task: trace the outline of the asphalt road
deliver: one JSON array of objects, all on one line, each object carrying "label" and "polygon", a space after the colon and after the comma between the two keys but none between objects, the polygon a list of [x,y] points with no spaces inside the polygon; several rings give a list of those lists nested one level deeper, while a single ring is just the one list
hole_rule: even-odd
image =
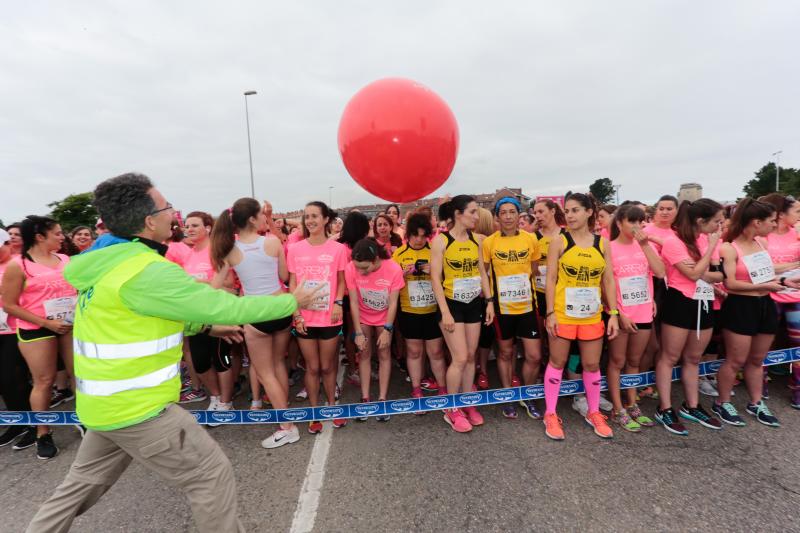
[{"label": "asphalt road", "polygon": [[[497,407],[483,409],[487,424],[464,436],[453,433],[437,413],[398,416],[383,424],[373,419],[336,430],[326,428],[329,449],[326,456],[319,436],[308,435],[303,425],[299,443],[267,452],[258,443],[271,432],[268,427],[223,426],[209,430],[231,459],[236,471],[241,517],[248,531],[301,531],[307,525],[314,531],[611,531],[798,530],[796,514],[800,504],[800,412],[790,409],[783,377],[773,383],[770,406],[784,425],[779,430],[762,426],[748,416],[746,428],[727,427],[717,432],[692,425],[688,437],[671,436],[658,426],[633,435],[617,430],[614,440],[601,441],[562,398],[559,411],[564,420],[567,440],[555,443],[545,437],[542,423],[525,418],[503,420]],[[74,522],[74,532],[173,532],[196,531],[185,497],[139,465],[134,464],[99,503]],[[64,477],[79,445],[80,435],[72,428],[57,428],[54,435],[62,453],[47,463],[36,458],[34,448],[16,452],[4,447],[0,455],[0,532],[20,531]],[[405,397],[409,391],[399,372],[395,372],[392,396]],[[343,402],[358,401],[354,387],[345,387]],[[741,389],[734,402],[743,411],[746,393]],[[311,480],[306,479],[312,454],[316,462]],[[655,406],[651,400],[644,401],[645,412],[651,413]]]}]

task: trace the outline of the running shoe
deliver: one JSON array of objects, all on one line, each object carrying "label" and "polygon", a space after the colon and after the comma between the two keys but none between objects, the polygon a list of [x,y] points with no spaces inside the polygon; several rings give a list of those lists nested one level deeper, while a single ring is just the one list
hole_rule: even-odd
[{"label": "running shoe", "polygon": [[543,422],[545,426],[545,432],[547,437],[554,440],[564,440],[565,437],[562,424],[562,420],[554,413],[552,414],[545,414],[543,418]]},{"label": "running shoe", "polygon": [[528,416],[534,420],[538,420],[542,418],[542,414],[538,410],[535,404],[534,400],[524,400],[519,402],[520,404],[525,410]]},{"label": "running shoe", "polygon": [[323,425],[322,422],[318,421],[313,421],[309,423],[308,428],[308,432],[311,434],[316,434],[321,433],[323,429]]},{"label": "running shoe", "polygon": [[684,436],[688,435],[688,432],[684,425],[679,421],[675,414],[673,409],[671,407],[663,411],[659,408],[656,409],[655,416],[656,421],[664,426],[667,431],[674,434]]},{"label": "running shoe", "polygon": [[623,408],[618,412],[612,414],[612,420],[625,430],[631,432],[641,432],[641,425],[629,414],[627,410]]},{"label": "running shoe", "polygon": [[698,423],[707,428],[717,430],[722,429],[722,423],[705,410],[699,403],[697,407],[689,407],[684,400],[678,413],[681,418]]},{"label": "running shoe", "polygon": [[203,390],[197,389],[199,390],[190,390],[180,395],[179,404],[185,404],[205,401],[208,397]]},{"label": "running shoe", "polygon": [[649,386],[638,390],[637,393],[637,401],[641,401],[642,398],[651,398],[656,400],[660,398],[657,390],[653,386]]},{"label": "running shoe", "polygon": [[[414,398],[422,398],[423,396],[422,389],[420,388],[416,388],[412,389],[411,397]],[[421,415],[425,415],[428,413],[425,411],[417,411],[413,414],[421,416]]]},{"label": "running shoe", "polygon": [[[233,406],[232,402],[225,403],[218,400],[212,409],[211,405],[208,410],[213,411],[228,411],[233,410]],[[207,427],[218,427],[221,423],[207,423]]]},{"label": "running shoe", "polygon": [[360,377],[357,370],[354,370],[348,374],[347,377],[347,383],[354,386],[359,386],[360,384]]},{"label": "running shoe", "polygon": [[300,437],[298,427],[293,425],[290,429],[279,429],[270,436],[261,442],[261,446],[266,449],[271,449],[276,448],[299,441]]},{"label": "running shoe", "polygon": [[604,411],[609,412],[613,411],[613,404],[602,394],[600,394],[599,406],[600,410]]},{"label": "running shoe", "polygon": [[444,411],[444,419],[451,427],[455,431],[461,433],[471,432],[472,426],[464,414],[460,409],[448,409]]},{"label": "running shoe", "polygon": [[380,422],[388,422],[392,416],[385,414],[377,416],[376,415],[376,420]]},{"label": "running shoe", "polygon": [[307,399],[308,395],[307,391],[305,387],[304,387],[296,394],[295,398],[302,401]]},{"label": "running shoe", "polygon": [[512,376],[511,385],[513,387],[517,387],[521,386],[521,381],[519,377],[517,375],[513,374]]},{"label": "running shoe", "polygon": [[582,417],[586,418],[588,411],[588,404],[585,395],[581,394],[573,397],[572,408],[579,413]]},{"label": "running shoe", "polygon": [[26,432],[28,428],[25,426],[21,426],[11,425],[0,437],[0,447],[3,447],[9,445]]},{"label": "running shoe", "polygon": [[484,424],[484,419],[482,415],[478,411],[476,407],[466,407],[462,409],[462,410],[471,426],[480,426]]},{"label": "running shoe", "polygon": [[262,410],[263,408],[263,401],[261,400],[252,400],[250,406],[250,410]]},{"label": "running shoe", "polygon": [[699,383],[699,392],[705,396],[714,397],[720,396],[716,387],[716,382],[709,379],[700,378]]},{"label": "running shoe", "polygon": [[[357,417],[356,420],[358,422],[365,422],[369,419],[368,418],[367,416],[363,416],[361,417]],[[369,398],[362,398],[361,401],[361,403],[368,403],[370,402]]]},{"label": "running shoe", "polygon": [[734,426],[745,426],[746,424],[739,415],[732,403],[728,402],[724,402],[720,404],[715,402],[712,406],[712,411],[719,416],[720,420],[725,423]]},{"label": "running shoe", "polygon": [[770,411],[763,400],[756,404],[748,403],[746,410],[748,414],[755,416],[759,423],[772,427],[780,427],[780,424],[778,420]]},{"label": "running shoe", "polygon": [[302,373],[299,369],[295,368],[290,370],[288,374],[288,382],[289,386],[293,386],[301,381],[302,377]]},{"label": "running shoe", "polygon": [[26,432],[22,436],[13,446],[12,449],[17,451],[21,450],[26,449],[36,444],[37,440],[36,431],[35,427],[28,427]]},{"label": "running shoe", "polygon": [[501,409],[501,412],[504,418],[511,419],[517,419],[518,415],[517,411],[513,404],[504,404]]},{"label": "running shoe", "polygon": [[439,392],[439,386],[435,379],[435,378],[428,377],[421,380],[421,388],[426,391],[435,392]]},{"label": "running shoe", "polygon": [[332,422],[334,428],[341,428],[347,425],[347,420],[345,419],[333,419]]},{"label": "running shoe", "polygon": [[59,450],[53,441],[52,434],[49,433],[36,438],[37,454],[37,458],[45,460],[50,459],[54,457],[58,454]]},{"label": "running shoe", "polygon": [[790,402],[790,406],[795,409],[799,409],[800,411],[800,389],[796,389],[792,391],[792,396]]},{"label": "running shoe", "polygon": [[655,422],[651,419],[645,415],[643,413],[637,403],[626,408],[630,416],[638,423],[643,427],[651,427],[655,426]]},{"label": "running shoe", "polygon": [[478,390],[485,390],[489,388],[489,380],[487,374],[482,372],[477,375],[476,383]]},{"label": "running shoe", "polygon": [[51,396],[50,409],[53,409],[66,401],[66,395],[61,391],[54,388]]},{"label": "running shoe", "polygon": [[589,425],[593,427],[596,435],[605,439],[609,439],[613,437],[613,431],[607,423],[607,417],[600,412],[596,411],[587,415],[584,419]]}]

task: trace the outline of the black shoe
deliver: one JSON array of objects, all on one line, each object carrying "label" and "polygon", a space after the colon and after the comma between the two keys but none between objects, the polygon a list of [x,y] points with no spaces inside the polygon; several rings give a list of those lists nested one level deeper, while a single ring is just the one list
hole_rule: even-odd
[{"label": "black shoe", "polygon": [[63,400],[64,402],[68,402],[73,400],[75,399],[75,395],[74,393],[71,389],[67,388],[68,389],[60,389],[59,388],[58,393],[62,394],[64,399]]},{"label": "black shoe", "polygon": [[719,416],[720,420],[730,425],[737,426],[745,426],[746,424],[738,414],[734,406],[729,401],[721,404],[714,403],[712,406],[712,411]]},{"label": "black shoe", "polygon": [[27,427],[26,430],[20,439],[16,442],[12,448],[14,450],[21,450],[26,449],[36,444],[36,427]]},{"label": "black shoe", "polygon": [[391,419],[390,415],[380,415],[376,417],[377,421],[382,422],[387,422]]},{"label": "black shoe", "polygon": [[57,390],[53,390],[52,397],[51,395],[50,409],[53,409],[66,401],[66,395],[61,391]]},{"label": "black shoe", "polygon": [[54,443],[51,432],[36,438],[37,452],[37,457],[44,460],[53,458],[58,454],[59,450]]},{"label": "black shoe", "polygon": [[759,422],[770,427],[780,427],[780,424],[777,418],[771,413],[763,400],[756,404],[749,403],[746,407],[746,412],[756,417]]},{"label": "black shoe", "polygon": [[676,416],[672,408],[669,408],[663,411],[659,408],[656,409],[655,416],[656,420],[663,425],[668,432],[678,435],[685,436],[689,434],[685,427],[680,422]]},{"label": "black shoe", "polygon": [[25,426],[21,426],[11,425],[0,437],[0,448],[10,444],[26,431],[27,427]]},{"label": "black shoe", "polygon": [[718,430],[722,429],[722,424],[719,420],[708,413],[699,403],[697,407],[689,407],[684,401],[678,414],[682,418],[701,424],[701,425],[710,429]]}]

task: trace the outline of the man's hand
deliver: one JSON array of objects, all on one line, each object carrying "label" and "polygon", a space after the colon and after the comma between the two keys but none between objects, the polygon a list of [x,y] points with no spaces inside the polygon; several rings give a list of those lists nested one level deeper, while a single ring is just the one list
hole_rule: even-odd
[{"label": "man's hand", "polygon": [[294,292],[292,293],[297,302],[298,308],[303,309],[308,309],[311,305],[316,297],[317,293],[323,288],[324,284],[320,284],[312,289],[307,288],[303,282],[297,284],[297,286]]},{"label": "man's hand", "polygon": [[230,344],[236,343],[240,343],[244,341],[243,328],[240,326],[213,325],[208,334],[213,337],[221,338]]}]

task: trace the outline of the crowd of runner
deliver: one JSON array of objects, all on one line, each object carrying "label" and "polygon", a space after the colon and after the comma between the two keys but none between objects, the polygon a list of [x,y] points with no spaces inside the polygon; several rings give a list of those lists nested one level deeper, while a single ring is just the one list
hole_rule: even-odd
[{"label": "crowd of runner", "polygon": [[[560,204],[546,198],[523,206],[516,197],[500,198],[489,212],[465,194],[446,199],[437,210],[421,207],[403,214],[396,204],[371,219],[357,210],[339,216],[319,200],[306,205],[300,222],[273,217],[270,203],[242,197],[216,217],[197,210],[176,218],[166,256],[197,281],[239,295],[276,295],[301,285],[318,288],[314,304],[287,317],[244,326],[245,343],[232,345],[203,331],[184,341],[184,386],[179,400],[183,405],[208,401],[208,411],[230,411],[237,394],[250,395],[250,408],[333,405],[341,394],[336,380],[340,365],[346,365],[346,384],[358,391],[362,402],[388,399],[391,373],[403,372],[413,397],[544,383],[545,403],[529,400],[501,405],[502,416],[513,420],[521,414],[543,422],[546,436],[561,441],[566,436],[557,409],[561,379],[581,379],[586,392],[570,399],[573,407],[600,438],[612,438],[613,426],[632,433],[659,424],[672,434],[687,435],[686,421],[712,430],[747,424],[731,400],[738,383],[746,397],[745,414],[768,427],[781,425],[767,406],[769,377],[762,364],[769,349],[800,345],[800,202],[778,193],[725,206],[709,199],[681,203],[673,196],[662,196],[654,206],[629,200],[621,205],[597,205],[590,194],[573,193]],[[0,390],[7,411],[47,411],[74,399],[72,319],[79,294],[62,276],[71,255],[91,252],[96,239],[116,239],[102,225],[73,227],[67,236],[55,219],[31,215],[0,232]],[[52,458],[59,452],[48,426],[9,426],[0,437],[0,446],[21,450],[35,445],[40,459]],[[455,432],[468,432],[485,422],[479,408],[445,409],[443,419]],[[299,441],[300,427],[286,422],[260,444],[268,449]],[[620,376],[655,370],[656,387],[620,389]],[[791,407],[800,410],[800,364],[790,369]],[[682,366],[683,402],[672,405],[672,368]],[[699,377],[700,362],[722,358],[717,377]],[[491,383],[487,368],[494,353],[498,380]],[[322,431],[322,421],[311,421],[305,429],[313,435]],[[645,414],[640,399],[652,398],[658,406]],[[607,377],[608,397],[601,394],[602,375]],[[347,426],[347,419],[334,419],[334,428]],[[290,398],[290,387],[302,383],[302,389]]]}]

